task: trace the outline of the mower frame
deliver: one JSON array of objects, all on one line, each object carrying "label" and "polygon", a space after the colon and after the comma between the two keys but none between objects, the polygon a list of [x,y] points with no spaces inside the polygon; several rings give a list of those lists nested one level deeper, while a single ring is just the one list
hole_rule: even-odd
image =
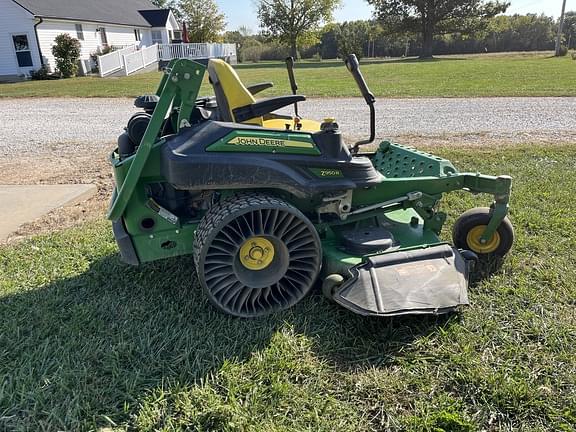
[{"label": "mower frame", "polygon": [[[159,99],[143,138],[134,155],[121,160],[117,150],[111,154],[110,161],[114,168],[116,186],[107,217],[114,222],[114,228],[125,261],[133,264],[192,253],[194,234],[199,221],[184,221],[151,202],[144,191],[146,183],[163,181],[159,164],[159,149],[166,140],[159,138],[163,124],[176,107],[179,115],[172,120],[175,133],[189,126],[188,120],[195,105],[205,72],[204,65],[188,60],[172,60],[166,69],[156,93]],[[315,223],[318,232],[327,232],[337,226],[384,214],[392,214],[397,210],[414,210],[405,214],[423,220],[424,231],[429,230],[439,235],[447,217],[436,209],[443,193],[460,190],[476,193],[486,193],[494,196],[490,220],[481,238],[489,240],[507,215],[512,179],[508,176],[490,176],[477,173],[458,173],[449,161],[411,148],[384,141],[375,153],[362,153],[371,158],[375,166],[385,177],[381,183],[371,187],[355,189],[349,192],[350,209],[357,207],[356,211],[344,212],[339,221]],[[142,232],[142,227],[134,222],[147,217],[154,217],[159,220],[149,232]],[[298,207],[309,205],[304,200],[300,202],[295,198]],[[224,196],[235,191],[218,191]],[[394,171],[394,161],[401,169]]]}]

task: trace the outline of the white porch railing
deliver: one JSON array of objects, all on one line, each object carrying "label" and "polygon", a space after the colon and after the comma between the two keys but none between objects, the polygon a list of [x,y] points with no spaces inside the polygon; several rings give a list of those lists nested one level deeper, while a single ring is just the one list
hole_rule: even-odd
[{"label": "white porch railing", "polygon": [[163,44],[159,45],[159,56],[161,60],[166,61],[178,58],[198,59],[203,58],[225,58],[236,59],[236,44],[194,43],[183,44]]},{"label": "white porch railing", "polygon": [[127,47],[98,57],[98,62],[99,72],[101,77],[120,70],[124,68],[124,56],[133,53],[137,50],[137,45],[132,45]]},{"label": "white porch railing", "polygon": [[194,59],[211,58],[223,58],[232,63],[236,63],[236,44],[198,43],[192,44],[157,44],[140,49],[135,45],[130,46],[98,57],[99,72],[101,77],[124,70],[125,75],[129,75],[154,63],[160,60],[167,61],[180,58]]},{"label": "white porch railing", "polygon": [[128,75],[149,65],[158,61],[159,58],[158,53],[158,45],[156,44],[151,46],[143,48],[130,54],[124,55],[124,66],[125,74]]}]

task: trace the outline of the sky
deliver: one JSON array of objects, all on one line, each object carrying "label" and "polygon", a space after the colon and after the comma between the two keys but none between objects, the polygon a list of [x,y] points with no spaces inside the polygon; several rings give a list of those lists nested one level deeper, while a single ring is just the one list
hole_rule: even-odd
[{"label": "sky", "polygon": [[[244,25],[250,28],[253,32],[257,32],[259,28],[256,13],[255,0],[215,0],[226,16],[228,30],[235,30]],[[511,14],[542,13],[556,17],[560,15],[562,0],[508,0],[512,4],[506,13]],[[372,14],[372,9],[365,0],[343,0],[343,6],[335,12],[335,20],[339,22],[363,19],[369,19]],[[576,10],[576,0],[567,0],[566,10]]]}]

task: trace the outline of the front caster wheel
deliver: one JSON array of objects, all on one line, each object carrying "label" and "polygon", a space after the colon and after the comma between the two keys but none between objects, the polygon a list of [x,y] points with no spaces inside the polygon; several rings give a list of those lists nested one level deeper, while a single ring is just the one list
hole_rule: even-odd
[{"label": "front caster wheel", "polygon": [[491,210],[488,208],[475,208],[465,212],[459,217],[454,225],[453,232],[453,239],[454,245],[458,248],[470,250],[477,254],[480,259],[491,258],[502,258],[508,253],[512,246],[514,241],[514,230],[510,221],[506,216],[492,237],[485,242],[481,242],[481,237],[491,218]]},{"label": "front caster wheel", "polygon": [[320,239],[314,225],[297,209],[276,197],[254,194],[244,194],[230,197],[221,201],[210,209],[199,224],[194,241],[194,259],[199,279],[211,302],[219,309],[229,314],[240,317],[258,317],[291,307],[307,295],[318,276],[322,259]]}]

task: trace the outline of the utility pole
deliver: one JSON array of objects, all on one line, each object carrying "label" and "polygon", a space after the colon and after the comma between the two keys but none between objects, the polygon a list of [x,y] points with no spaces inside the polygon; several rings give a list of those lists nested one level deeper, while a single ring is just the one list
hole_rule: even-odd
[{"label": "utility pole", "polygon": [[563,0],[562,10],[561,13],[558,31],[556,41],[555,52],[555,56],[560,56],[561,42],[562,30],[564,22],[565,8],[566,4],[566,0]]}]

